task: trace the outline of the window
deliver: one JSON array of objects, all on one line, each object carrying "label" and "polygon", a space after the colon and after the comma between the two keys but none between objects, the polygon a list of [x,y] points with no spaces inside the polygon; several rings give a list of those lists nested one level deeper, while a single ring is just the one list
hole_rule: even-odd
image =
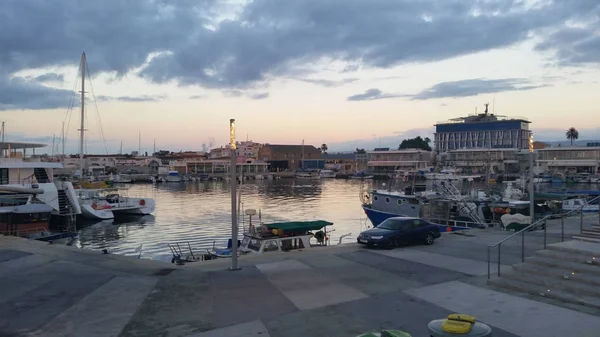
[{"label": "window", "polygon": [[248,248],[255,251],[259,251],[260,249],[261,244],[260,240],[256,239],[251,239],[249,243],[248,244]]},{"label": "window", "polygon": [[377,227],[377,228],[393,230],[397,230],[406,229],[408,223],[406,220],[394,219],[387,219],[378,226]]},{"label": "window", "polygon": [[373,195],[373,200],[376,201],[378,200],[378,196],[376,194],[374,197]]},{"label": "window", "polygon": [[0,170],[0,184],[8,184],[9,182],[9,175],[8,168],[3,168],[1,169]]},{"label": "window", "polygon": [[397,203],[400,207],[403,203],[403,199],[398,199],[397,202]]},{"label": "window", "polygon": [[422,227],[424,223],[423,221],[419,219],[416,219],[412,221],[412,228],[417,228]]},{"label": "window", "polygon": [[390,198],[388,197],[386,197],[385,200],[386,203],[389,203],[390,202]]},{"label": "window", "polygon": [[272,251],[276,251],[279,249],[278,244],[276,240],[270,240],[265,242],[264,250],[265,252]]}]

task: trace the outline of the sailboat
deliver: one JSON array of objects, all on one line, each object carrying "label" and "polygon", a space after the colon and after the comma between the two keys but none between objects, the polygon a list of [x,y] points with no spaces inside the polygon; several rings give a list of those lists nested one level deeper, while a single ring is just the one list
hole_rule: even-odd
[{"label": "sailboat", "polygon": [[110,183],[106,181],[94,181],[86,180],[84,154],[85,111],[85,83],[86,55],[83,51],[81,58],[81,107],[80,132],[80,154],[79,152],[81,172],[79,176],[79,182],[80,188],[77,192],[78,199],[82,215],[88,218],[95,219],[114,219],[115,213],[124,214],[144,215],[151,214],[155,209],[155,203],[153,199],[149,198],[136,198],[124,196],[120,191],[121,189],[111,188]]},{"label": "sailboat", "polygon": [[304,157],[305,159],[304,148],[304,140],[302,140],[302,147],[301,164],[301,168],[300,168],[296,171],[295,176],[298,179],[306,179],[317,180],[321,178],[321,177],[318,171],[314,171],[305,169],[305,162]]}]

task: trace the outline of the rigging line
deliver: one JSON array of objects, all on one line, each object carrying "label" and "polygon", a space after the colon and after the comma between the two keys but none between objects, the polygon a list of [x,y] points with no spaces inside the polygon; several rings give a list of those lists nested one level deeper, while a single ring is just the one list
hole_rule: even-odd
[{"label": "rigging line", "polygon": [[[87,75],[90,77],[90,82],[89,80],[92,95],[94,99],[94,104],[96,109],[96,113],[99,125],[101,137],[105,149],[105,153],[108,154],[108,149],[106,144],[106,140],[104,135],[102,123],[97,104],[97,100],[94,92],[93,85],[91,79],[91,75]],[[91,74],[88,64],[86,60],[85,64],[88,74]]]},{"label": "rigging line", "polygon": [[[64,149],[68,133],[70,121],[72,115],[72,111],[74,104],[77,85],[79,83],[78,78],[78,76],[76,76],[73,87],[72,92],[71,100],[67,109],[65,112],[65,116],[62,122],[66,122],[66,126],[64,126],[64,128],[61,141]],[[78,70],[78,74],[80,69],[79,65]]]}]

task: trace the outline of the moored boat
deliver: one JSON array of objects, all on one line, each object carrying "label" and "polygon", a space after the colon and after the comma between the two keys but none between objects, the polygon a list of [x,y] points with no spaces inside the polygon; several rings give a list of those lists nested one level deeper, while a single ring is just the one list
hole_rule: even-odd
[{"label": "moored boat", "polygon": [[319,174],[321,178],[334,178],[336,177],[336,173],[334,171],[326,169],[324,169],[320,171]]}]

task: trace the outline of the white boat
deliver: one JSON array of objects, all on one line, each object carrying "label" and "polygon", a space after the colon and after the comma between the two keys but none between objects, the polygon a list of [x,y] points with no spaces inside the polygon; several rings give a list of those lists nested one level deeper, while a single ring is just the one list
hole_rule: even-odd
[{"label": "white boat", "polygon": [[108,180],[112,181],[114,183],[132,183],[132,180],[128,175],[124,174],[117,174],[115,175],[111,174],[108,178]]},{"label": "white boat", "polygon": [[317,180],[321,178],[321,177],[318,172],[314,171],[298,171],[295,173],[295,177],[299,179],[308,179]]},{"label": "white boat", "polygon": [[583,198],[575,198],[573,199],[567,199],[562,202],[562,210],[567,212],[581,209],[581,211],[586,212],[599,212],[599,204],[597,203],[593,204],[589,204],[587,200]]},{"label": "white boat", "polygon": [[164,178],[166,182],[182,182],[183,180],[181,176],[178,171],[169,171],[166,177]]},{"label": "white boat", "polygon": [[319,172],[321,178],[334,178],[336,177],[336,173],[334,171],[326,169],[322,170],[321,169],[320,174]]},{"label": "white boat", "polygon": [[257,174],[255,177],[256,180],[264,180],[265,178],[265,176],[263,175]]},{"label": "white boat", "polygon": [[43,203],[53,208],[52,215],[65,215],[80,214],[80,210],[74,188],[71,182],[63,181],[53,181],[54,169],[63,168],[62,163],[55,163],[36,161],[26,161],[21,158],[0,158],[0,193],[31,193],[36,194],[36,198]]},{"label": "white boat", "polygon": [[257,228],[251,227],[249,231],[245,233],[239,249],[241,253],[249,253],[262,254],[267,252],[288,251],[324,246],[328,245],[327,227],[333,225],[333,223],[321,220],[313,221],[302,221],[262,224]]},{"label": "white boat", "polygon": [[77,190],[78,198],[82,214],[85,218],[102,220],[113,219],[117,214],[147,215],[153,213],[155,209],[155,201],[151,198],[139,198],[129,197],[122,195],[124,189],[112,188],[106,189],[81,189]]}]

